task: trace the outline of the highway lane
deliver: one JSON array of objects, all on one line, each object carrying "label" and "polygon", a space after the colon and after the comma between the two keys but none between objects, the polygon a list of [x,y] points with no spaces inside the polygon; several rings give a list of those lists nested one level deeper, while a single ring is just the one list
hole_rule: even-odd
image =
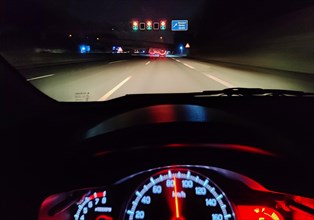
[{"label": "highway lane", "polygon": [[123,60],[106,63],[99,62],[81,65],[73,65],[62,67],[58,66],[33,70],[27,70],[26,77],[29,82],[49,96],[59,101],[103,101],[122,96],[126,94],[157,93],[196,92],[206,90],[217,90],[232,87],[240,87],[282,89],[299,90],[303,91],[314,92],[314,76],[270,70],[233,65],[202,62],[202,61],[184,58],[139,58],[137,59]]}]

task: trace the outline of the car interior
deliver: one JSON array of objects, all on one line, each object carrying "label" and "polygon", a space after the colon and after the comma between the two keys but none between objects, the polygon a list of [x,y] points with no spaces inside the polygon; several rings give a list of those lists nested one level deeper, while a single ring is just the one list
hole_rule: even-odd
[{"label": "car interior", "polygon": [[314,133],[314,97],[310,94],[291,94],[269,92],[251,93],[240,88],[229,91],[188,93],[150,94],[128,95],[104,102],[58,102],[48,97],[26,81],[16,70],[2,58],[0,63],[1,103],[1,161],[2,179],[1,219],[33,219],[46,220],[95,219],[99,220],[120,219],[263,219],[279,220],[286,219],[308,220],[314,219],[314,163],[313,159]]},{"label": "car interior", "polygon": [[0,0],[0,196],[0,220],[314,220],[314,0],[267,0],[259,1],[237,0],[87,0]]}]

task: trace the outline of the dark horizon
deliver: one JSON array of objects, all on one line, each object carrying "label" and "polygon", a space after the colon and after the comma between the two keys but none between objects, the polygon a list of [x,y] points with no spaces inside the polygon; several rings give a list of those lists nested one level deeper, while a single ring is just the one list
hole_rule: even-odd
[{"label": "dark horizon", "polygon": [[[5,36],[7,43],[23,41],[36,44],[40,43],[48,45],[64,45],[69,44],[67,37],[69,35],[73,36],[71,43],[86,42],[110,44],[111,40],[119,39],[120,41],[139,42],[150,42],[170,44],[174,45],[183,42],[189,42],[195,45],[201,45],[207,42],[227,41],[241,39],[248,33],[270,31],[272,23],[282,16],[311,5],[311,1],[306,0],[287,2],[282,0],[257,2],[242,0],[235,1],[219,0],[206,1],[202,0],[186,1],[179,0],[171,1],[161,1],[139,0],[135,1],[119,0],[112,2],[97,0],[84,1],[80,0],[64,0],[60,1],[50,0],[43,1],[37,0],[24,1],[20,0],[1,0],[0,26],[0,38]],[[144,21],[149,18],[158,21],[165,18],[168,22],[166,31],[141,31],[133,32],[130,24],[133,19]],[[171,19],[189,19],[189,32],[171,33],[170,25]],[[100,37],[102,41],[94,42]]]}]

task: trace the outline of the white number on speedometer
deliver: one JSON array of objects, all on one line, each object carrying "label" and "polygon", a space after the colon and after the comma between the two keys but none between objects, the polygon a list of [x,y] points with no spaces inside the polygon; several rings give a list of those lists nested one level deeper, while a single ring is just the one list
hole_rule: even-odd
[{"label": "white number on speedometer", "polygon": [[124,220],[131,220],[138,219],[149,220],[172,219],[180,220],[182,219],[197,220],[201,219],[222,220],[235,220],[233,209],[223,191],[213,182],[208,178],[191,170],[175,168],[174,169],[164,170],[150,177],[144,184],[137,188],[137,189],[128,203],[128,206],[124,215]]}]

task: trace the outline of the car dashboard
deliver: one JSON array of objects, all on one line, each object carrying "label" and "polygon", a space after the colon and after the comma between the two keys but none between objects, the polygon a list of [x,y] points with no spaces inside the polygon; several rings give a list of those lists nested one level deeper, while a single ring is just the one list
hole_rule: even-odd
[{"label": "car dashboard", "polygon": [[235,172],[221,168],[197,165],[177,165],[153,168],[133,174],[107,186],[88,188],[53,195],[47,198],[40,207],[39,219],[73,219],[77,220],[90,219],[104,220],[123,219],[243,219],[269,220],[292,219],[313,219],[313,215],[309,213],[308,205],[313,204],[313,200],[307,198],[269,191],[254,180]]},{"label": "car dashboard", "polygon": [[[48,196],[42,201],[39,211],[39,220],[87,220],[140,219],[205,219],[220,220],[245,219],[254,220],[313,219],[314,200],[306,195],[311,189],[312,174],[310,170],[311,161],[295,156],[292,161],[291,156],[280,148],[274,148],[273,145],[285,146],[286,139],[261,126],[221,110],[198,105],[176,104],[161,104],[138,108],[118,114],[97,122],[73,136],[76,141],[68,150],[63,150],[63,156],[50,153],[45,159],[45,164],[52,163],[51,175],[59,178],[46,177],[46,182],[52,184],[49,188],[54,188],[55,193]],[[310,172],[304,172],[304,167],[308,168]],[[59,165],[55,165],[57,157]]]},{"label": "car dashboard", "polygon": [[[60,103],[49,99],[17,77],[9,80],[15,80],[19,90],[5,85],[11,85],[2,79],[7,95],[4,101],[4,117],[1,125],[2,147],[3,188],[2,215],[4,219],[79,220],[161,219],[182,220],[195,219],[228,220],[312,220],[314,215],[313,141],[314,105],[312,97],[217,97],[189,94],[155,94],[129,95],[102,103]],[[15,77],[12,73],[7,77]]]}]

